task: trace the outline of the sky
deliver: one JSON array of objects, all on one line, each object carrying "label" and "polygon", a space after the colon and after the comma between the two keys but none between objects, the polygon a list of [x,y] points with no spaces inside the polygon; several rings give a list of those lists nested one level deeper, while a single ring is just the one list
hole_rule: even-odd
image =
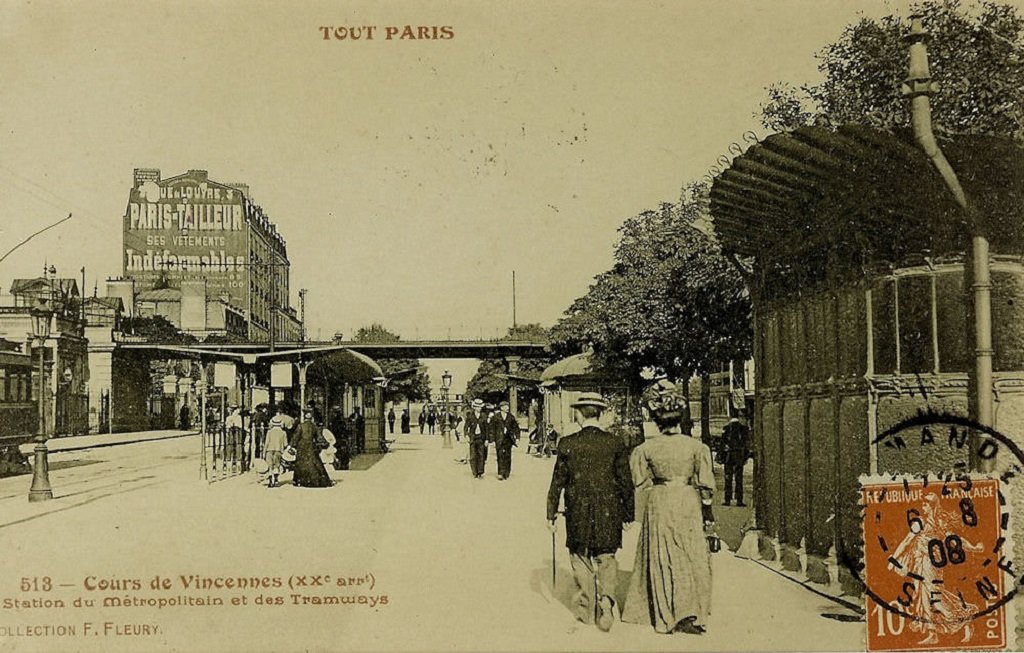
[{"label": "sky", "polygon": [[[0,2],[0,255],[28,235],[71,212],[73,219],[37,237],[0,263],[0,286],[6,294],[12,278],[38,275],[45,261],[72,277],[85,265],[88,289],[121,271],[121,227],[134,167],[161,168],[164,178],[202,168],[217,182],[244,182],[288,242],[293,302],[305,287],[310,336],[352,335],[358,327],[378,321],[407,339],[494,337],[513,324],[512,271],[516,273],[516,321],[552,325],[598,273],[610,268],[617,229],[624,219],[677,197],[684,182],[698,179],[749,129],[764,135],[755,116],[766,86],[780,79],[798,83],[818,79],[814,54],[860,16],[905,12],[906,3],[838,0],[607,2],[272,2],[208,1],[90,2],[86,12],[78,2]],[[386,39],[386,26],[451,27],[451,39]],[[336,39],[332,27],[375,26],[373,40]]]}]

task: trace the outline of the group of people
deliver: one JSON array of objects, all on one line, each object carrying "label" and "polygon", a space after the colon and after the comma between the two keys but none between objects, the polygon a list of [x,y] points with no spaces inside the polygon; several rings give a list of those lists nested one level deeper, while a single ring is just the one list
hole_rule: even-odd
[{"label": "group of people", "polygon": [[[410,413],[408,408],[403,408],[401,412],[400,423],[400,429],[402,434],[409,434],[411,431],[411,420]],[[387,416],[387,421],[389,429],[389,433],[393,435],[395,431],[395,425],[397,417],[393,407],[390,407]],[[421,427],[421,434],[422,432],[422,425]]]},{"label": "group of people", "polygon": [[265,462],[269,489],[279,486],[279,478],[283,471],[283,462],[287,456],[293,471],[292,484],[297,487],[330,487],[332,483],[320,452],[335,446],[338,438],[333,443],[325,437],[325,432],[316,419],[315,409],[311,406],[306,406],[302,412],[302,420],[298,422],[280,408],[270,420],[263,444],[263,458]]},{"label": "group of people", "polygon": [[464,432],[469,444],[469,453],[468,460],[473,477],[480,480],[484,476],[489,445],[494,444],[497,461],[498,480],[507,480],[511,474],[512,460],[512,448],[518,445],[520,430],[519,422],[510,411],[509,401],[501,401],[496,411],[493,405],[486,405],[480,398],[473,400],[464,422]]},{"label": "group of people", "polygon": [[435,434],[438,427],[440,427],[443,433],[447,430],[451,430],[458,440],[459,433],[459,429],[462,419],[456,412],[448,410],[439,411],[432,405],[421,410],[418,417],[419,434]]},{"label": "group of people", "polygon": [[[616,620],[651,625],[659,633],[687,632],[696,634],[704,632],[711,605],[711,553],[718,545],[711,505],[715,486],[710,448],[690,435],[691,423],[683,421],[685,397],[672,383],[662,380],[645,394],[644,406],[660,433],[630,451],[621,438],[602,429],[599,419],[608,406],[598,393],[584,393],[572,405],[582,429],[560,439],[548,494],[546,516],[554,538],[560,502],[564,498],[566,545],[577,590],[571,603],[578,619],[607,631]],[[634,567],[623,607],[614,599],[618,569],[615,553],[622,545],[622,532],[633,525],[637,492],[646,493]]]}]

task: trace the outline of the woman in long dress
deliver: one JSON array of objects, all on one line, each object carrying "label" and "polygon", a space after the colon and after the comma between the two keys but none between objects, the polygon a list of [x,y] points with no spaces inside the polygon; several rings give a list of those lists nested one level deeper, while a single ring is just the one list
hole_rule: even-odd
[{"label": "woman in long dress", "polygon": [[681,401],[671,398],[670,384],[662,381],[662,397],[652,406],[651,414],[663,437],[652,437],[637,447],[631,455],[631,470],[636,488],[649,487],[630,585],[622,618],[626,622],[651,624],[658,633],[684,632],[703,633],[709,616],[712,583],[710,554],[704,527],[715,485],[710,449],[699,441],[681,432]]},{"label": "woman in long dress", "polygon": [[320,457],[321,445],[327,445],[320,433],[320,428],[313,420],[313,412],[307,409],[304,413],[304,420],[298,427],[292,437],[291,444],[295,449],[295,456],[293,480],[293,485],[299,487],[330,487],[332,482]]}]

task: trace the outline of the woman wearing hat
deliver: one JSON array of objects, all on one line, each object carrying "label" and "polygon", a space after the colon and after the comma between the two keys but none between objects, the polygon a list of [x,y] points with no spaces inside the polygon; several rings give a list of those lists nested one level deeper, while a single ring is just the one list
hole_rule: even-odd
[{"label": "woman wearing hat", "polygon": [[703,633],[710,609],[711,589],[711,564],[709,547],[704,528],[711,521],[710,506],[715,485],[709,448],[698,440],[681,433],[681,422],[686,399],[674,385],[666,381],[661,381],[644,395],[644,403],[663,437],[650,438],[634,450],[629,461],[636,488],[650,488],[638,541],[633,572],[622,618],[624,622],[652,624],[658,633],[684,632]]},{"label": "woman wearing hat", "polygon": [[329,445],[320,433],[320,429],[314,421],[314,411],[308,407],[303,413],[303,421],[296,430],[293,436],[291,444],[296,450],[296,458],[294,464],[293,485],[300,487],[330,487],[332,483],[319,453]]}]

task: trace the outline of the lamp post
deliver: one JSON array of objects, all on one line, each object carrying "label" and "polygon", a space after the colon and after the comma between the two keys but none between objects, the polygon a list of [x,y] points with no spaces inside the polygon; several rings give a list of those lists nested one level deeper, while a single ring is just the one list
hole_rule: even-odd
[{"label": "lamp post", "polygon": [[452,377],[447,369],[442,376],[442,401],[443,409],[441,414],[442,426],[443,448],[452,448],[451,433],[450,434],[448,413],[449,407],[449,391],[451,387]]},{"label": "lamp post", "polygon": [[53,312],[46,301],[41,301],[29,311],[32,319],[32,332],[39,350],[39,387],[38,391],[39,413],[38,434],[35,439],[33,474],[33,479],[28,498],[31,503],[52,499],[53,495],[48,473],[48,459],[46,419],[46,382],[45,359],[45,343],[50,334],[50,325]]}]

